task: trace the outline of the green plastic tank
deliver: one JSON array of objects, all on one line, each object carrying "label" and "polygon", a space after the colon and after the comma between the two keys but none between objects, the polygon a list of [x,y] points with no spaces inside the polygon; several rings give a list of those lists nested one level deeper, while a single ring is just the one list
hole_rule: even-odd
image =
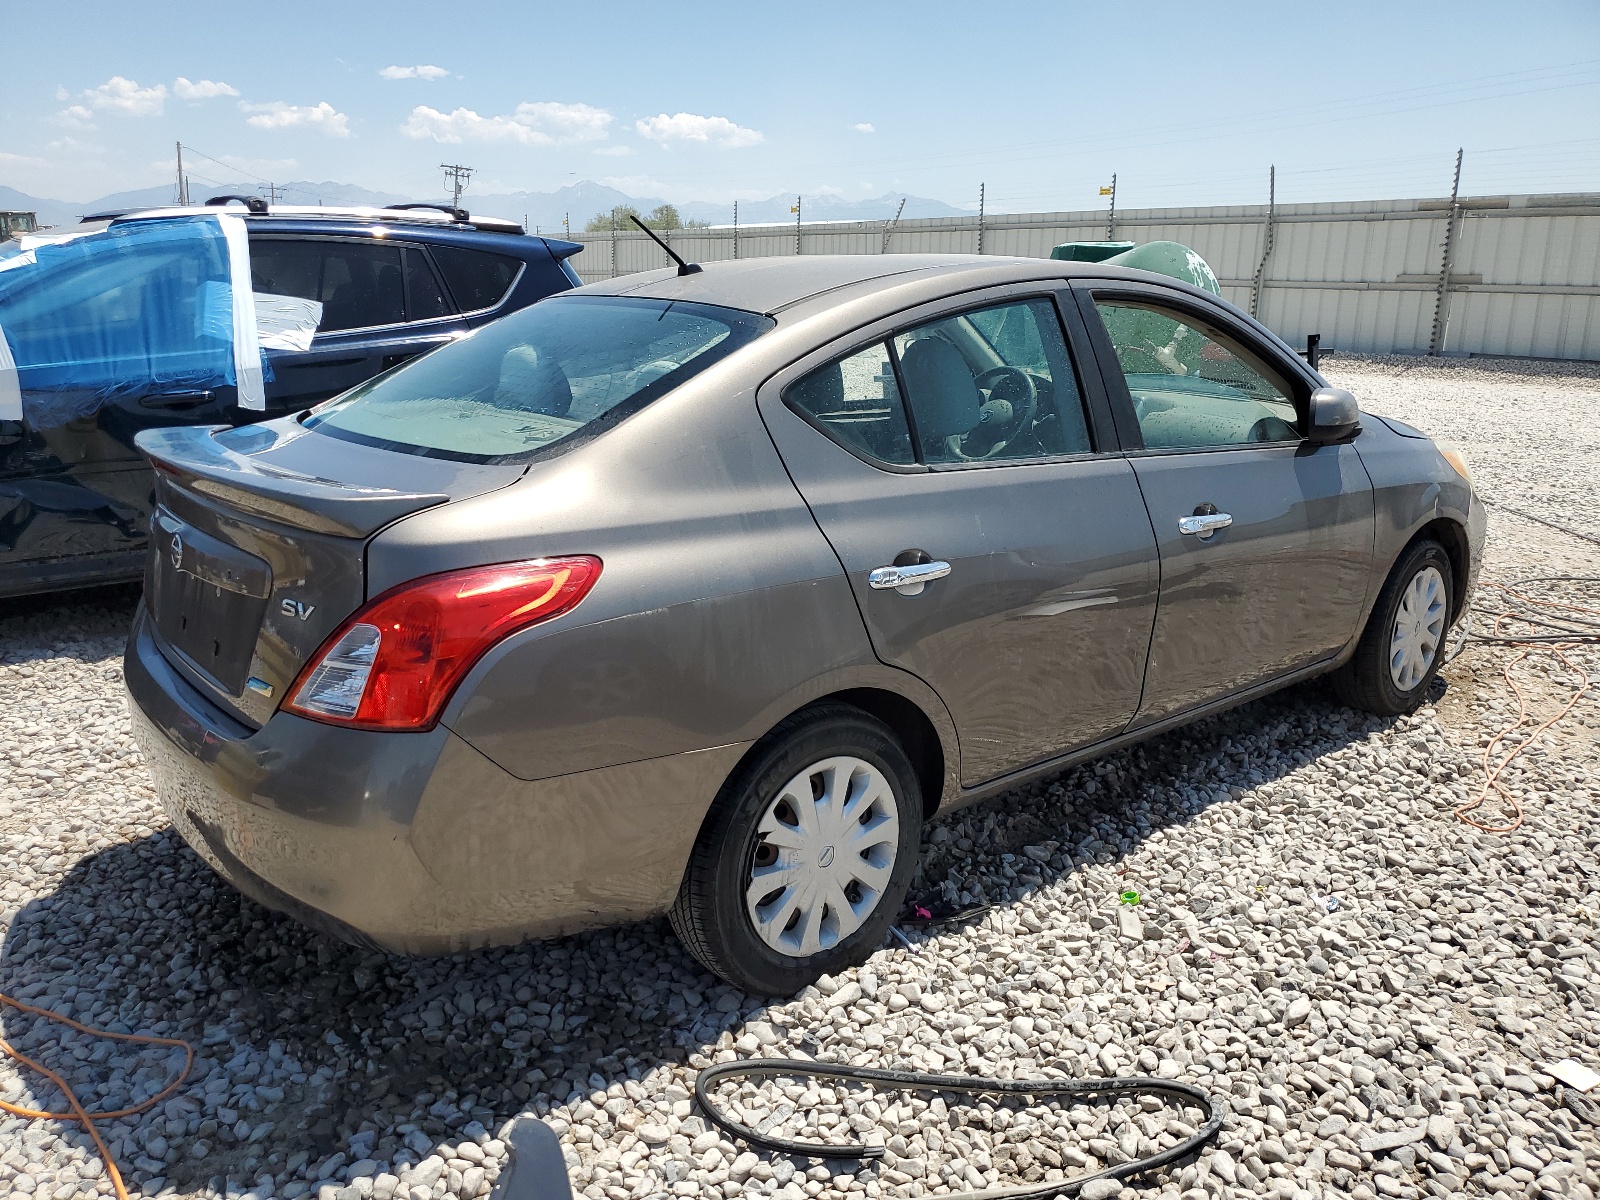
[{"label": "green plastic tank", "polygon": [[1126,241],[1104,241],[1100,242],[1070,242],[1054,246],[1050,258],[1061,261],[1096,262],[1154,272],[1176,278],[1220,297],[1220,287],[1213,271],[1196,251],[1179,243],[1168,241],[1157,241],[1140,245]]},{"label": "green plastic tank", "polygon": [[1053,260],[1083,262],[1100,262],[1135,248],[1136,243],[1129,241],[1105,241],[1103,242],[1071,242],[1058,245],[1053,248],[1050,256]]},{"label": "green plastic tank", "polygon": [[[1136,307],[1119,306],[1102,310],[1102,316],[1130,379],[1145,374],[1215,379],[1229,374],[1235,364],[1208,360],[1219,353],[1203,334],[1165,315]],[[1157,241],[1138,246],[1103,260],[1106,264],[1153,272],[1175,278],[1220,297],[1222,293],[1214,272],[1196,251],[1174,241]]]}]

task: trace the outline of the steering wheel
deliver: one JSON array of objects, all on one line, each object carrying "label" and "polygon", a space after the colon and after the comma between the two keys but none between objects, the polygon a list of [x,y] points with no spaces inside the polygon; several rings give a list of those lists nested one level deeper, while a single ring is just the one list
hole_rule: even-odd
[{"label": "steering wheel", "polygon": [[1002,432],[998,432],[992,445],[985,453],[971,457],[992,457],[1018,435],[1032,430],[1037,413],[1039,398],[1037,385],[1029,372],[1007,365],[1002,365],[983,371],[974,378],[977,386],[990,392],[990,398],[1005,400],[1011,403],[1013,411],[1012,419]]}]

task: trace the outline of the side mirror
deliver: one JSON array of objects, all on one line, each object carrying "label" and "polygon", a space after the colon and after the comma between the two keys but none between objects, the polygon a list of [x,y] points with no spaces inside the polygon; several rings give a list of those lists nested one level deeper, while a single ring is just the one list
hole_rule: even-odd
[{"label": "side mirror", "polygon": [[1340,440],[1360,431],[1360,411],[1355,397],[1349,392],[1339,388],[1323,387],[1315,390],[1310,399],[1308,440],[1318,443],[1326,443]]}]

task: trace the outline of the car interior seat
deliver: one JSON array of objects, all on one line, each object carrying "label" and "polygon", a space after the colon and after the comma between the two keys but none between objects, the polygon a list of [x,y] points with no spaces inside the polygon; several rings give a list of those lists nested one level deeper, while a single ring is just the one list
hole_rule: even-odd
[{"label": "car interior seat", "polygon": [[902,355],[901,368],[916,419],[918,435],[929,458],[945,458],[945,444],[950,437],[964,435],[980,424],[982,397],[967,362],[954,345],[938,337],[924,337],[911,343]]},{"label": "car interior seat", "polygon": [[536,412],[551,416],[568,417],[572,402],[572,394],[568,377],[560,365],[550,355],[542,355],[531,345],[523,344],[512,347],[503,357],[493,401],[497,406]]}]

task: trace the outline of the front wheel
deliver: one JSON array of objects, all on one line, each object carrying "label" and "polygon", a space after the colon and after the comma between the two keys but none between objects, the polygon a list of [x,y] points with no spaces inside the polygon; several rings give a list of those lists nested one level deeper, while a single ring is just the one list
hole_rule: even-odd
[{"label": "front wheel", "polygon": [[722,789],[698,837],[670,918],[679,939],[713,973],[755,995],[790,995],[819,977],[861,963],[882,942],[907,890],[916,864],[922,824],[922,802],[916,774],[890,729],[866,713],[844,704],[825,704],[788,718],[766,737]]},{"label": "front wheel", "polygon": [[1452,568],[1447,554],[1437,541],[1425,540],[1408,549],[1387,579],[1353,657],[1333,675],[1334,688],[1344,703],[1385,717],[1411,712],[1422,703],[1442,663],[1452,590]]}]

